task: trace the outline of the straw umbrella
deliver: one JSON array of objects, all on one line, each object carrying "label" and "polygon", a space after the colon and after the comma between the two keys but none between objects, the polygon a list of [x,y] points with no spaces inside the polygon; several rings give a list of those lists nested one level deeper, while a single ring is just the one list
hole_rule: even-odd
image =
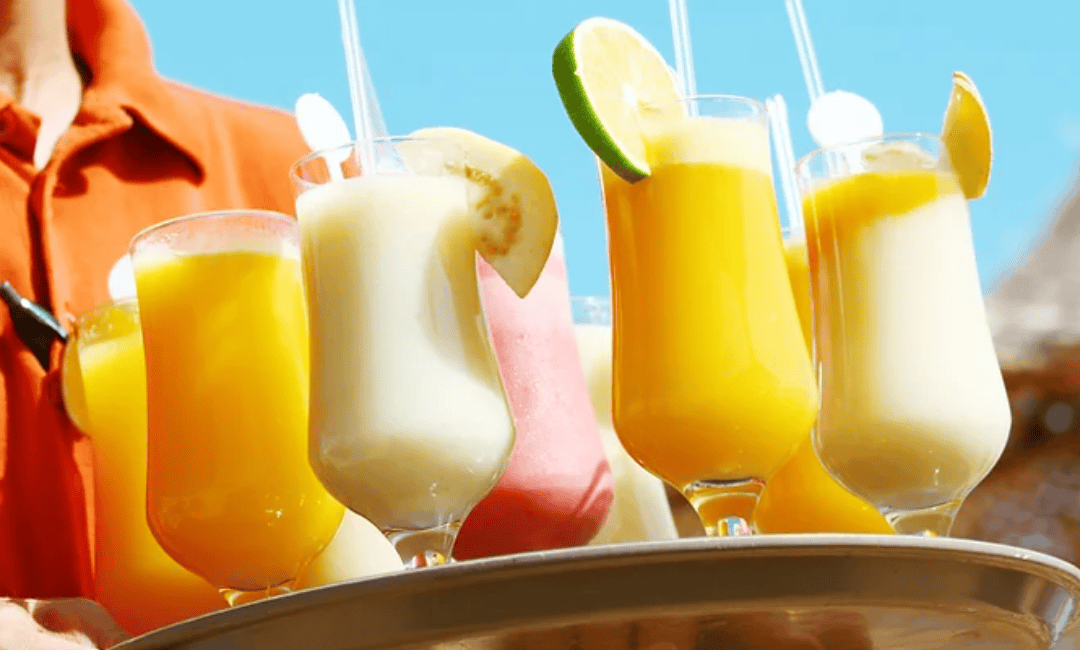
[{"label": "straw umbrella", "polygon": [[1078,178],[1044,235],[1011,275],[998,284],[986,299],[987,311],[1012,406],[1013,426],[1008,447],[997,467],[970,497],[960,512],[954,534],[1013,544],[1055,554],[1074,562],[1080,561],[1080,355],[1080,182]]}]

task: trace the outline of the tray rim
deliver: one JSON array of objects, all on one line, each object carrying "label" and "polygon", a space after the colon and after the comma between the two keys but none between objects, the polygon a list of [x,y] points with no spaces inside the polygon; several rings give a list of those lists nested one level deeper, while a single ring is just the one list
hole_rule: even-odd
[{"label": "tray rim", "polygon": [[[958,538],[849,534],[777,534],[719,538],[703,537],[554,549],[478,559],[411,571],[399,571],[312,588],[211,613],[156,630],[116,645],[110,650],[155,650],[195,641],[208,636],[231,633],[278,618],[285,618],[314,604],[326,607],[392,590],[398,594],[414,593],[449,579],[459,584],[479,583],[496,576],[498,580],[522,579],[556,569],[571,569],[581,564],[611,567],[641,562],[658,563],[675,561],[677,557],[700,561],[721,553],[725,561],[748,557],[878,557],[895,559],[955,557],[958,561],[988,567],[1020,571],[1060,586],[1080,602],[1080,568],[1060,558],[1037,551],[997,543]],[[1075,607],[1062,627],[1063,631],[1080,624],[1080,607]]]}]

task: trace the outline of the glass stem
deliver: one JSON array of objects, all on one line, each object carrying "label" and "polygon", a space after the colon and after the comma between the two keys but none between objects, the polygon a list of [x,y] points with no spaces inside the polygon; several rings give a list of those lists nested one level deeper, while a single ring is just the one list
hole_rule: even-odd
[{"label": "glass stem", "polygon": [[940,536],[945,537],[949,535],[957,513],[963,500],[960,499],[929,508],[918,510],[884,512],[885,518],[899,534],[926,536],[931,537]]},{"label": "glass stem", "polygon": [[757,479],[736,481],[703,481],[692,483],[681,491],[697,512],[708,536],[732,536],[753,534],[752,516],[766,483]]},{"label": "glass stem", "polygon": [[412,569],[444,564],[451,561],[452,550],[462,522],[457,521],[426,530],[412,530],[384,529],[383,533],[392,544],[407,568]]}]

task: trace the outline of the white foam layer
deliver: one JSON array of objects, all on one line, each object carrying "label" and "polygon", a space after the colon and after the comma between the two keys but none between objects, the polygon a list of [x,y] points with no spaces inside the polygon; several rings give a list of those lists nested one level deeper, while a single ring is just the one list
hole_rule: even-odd
[{"label": "white foam layer", "polygon": [[[288,260],[301,261],[300,246],[289,240],[243,241],[239,238],[234,242],[220,244],[204,238],[193,242],[185,242],[174,247],[168,240],[147,244],[140,248],[135,258],[127,257],[133,273],[136,268],[152,267],[192,257],[239,254],[248,253],[275,256]],[[110,274],[110,297],[114,298],[135,295],[134,289],[124,286],[124,258],[120,259]],[[113,295],[114,289],[118,295]]]},{"label": "white foam layer", "polygon": [[666,124],[664,130],[648,138],[648,163],[653,167],[668,164],[724,164],[758,171],[771,176],[771,164],[766,123],[729,118],[697,117]]}]

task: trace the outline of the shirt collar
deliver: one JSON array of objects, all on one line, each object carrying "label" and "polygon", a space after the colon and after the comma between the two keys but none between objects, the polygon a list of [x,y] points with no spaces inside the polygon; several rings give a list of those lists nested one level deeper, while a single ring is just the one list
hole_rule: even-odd
[{"label": "shirt collar", "polygon": [[140,18],[126,0],[67,0],[68,28],[73,53],[81,59],[90,75],[83,99],[82,111],[102,114],[119,107],[188,157],[202,177],[210,149],[206,120],[191,111],[198,110],[178,86],[160,77],[153,66],[151,48],[147,32]]}]

